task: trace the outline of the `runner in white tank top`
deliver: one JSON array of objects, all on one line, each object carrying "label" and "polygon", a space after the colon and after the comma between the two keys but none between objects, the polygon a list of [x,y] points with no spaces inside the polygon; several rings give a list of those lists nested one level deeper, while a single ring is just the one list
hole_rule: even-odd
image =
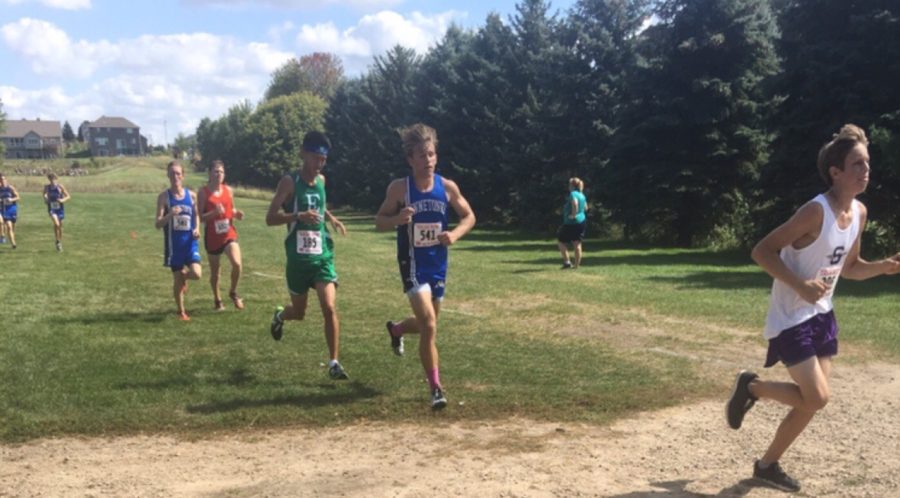
[{"label": "runner in white tank top", "polygon": [[745,414],[758,399],[765,398],[790,406],[791,410],[779,426],[771,444],[763,456],[754,463],[753,477],[765,484],[787,491],[798,491],[801,484],[782,470],[778,461],[819,410],[827,404],[830,393],[828,381],[833,357],[838,352],[837,325],[832,308],[832,296],[839,276],[859,280],[900,271],[900,254],[875,262],[864,261],[860,256],[860,242],[867,215],[866,207],[854,198],[868,186],[870,167],[865,132],[855,125],[845,125],[835,137],[820,149],[817,166],[830,190],[804,205],[786,222],[771,232],[753,249],[752,258],[775,279],[764,334],[769,341],[766,367],[781,361],[785,364],[793,382],[761,381],[754,372],[743,371],[738,374],[731,397],[725,407],[728,424],[735,429],[740,428]]}]

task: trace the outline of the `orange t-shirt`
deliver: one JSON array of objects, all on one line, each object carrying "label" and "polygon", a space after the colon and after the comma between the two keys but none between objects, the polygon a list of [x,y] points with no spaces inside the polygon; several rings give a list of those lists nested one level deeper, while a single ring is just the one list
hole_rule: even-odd
[{"label": "orange t-shirt", "polygon": [[218,192],[213,192],[206,186],[203,187],[203,191],[206,201],[204,214],[216,211],[218,205],[223,205],[224,212],[211,219],[207,218],[206,222],[205,237],[205,244],[207,251],[215,251],[222,248],[227,242],[237,240],[237,233],[233,223],[233,217],[234,213],[233,204],[233,200],[230,188],[222,184]]}]

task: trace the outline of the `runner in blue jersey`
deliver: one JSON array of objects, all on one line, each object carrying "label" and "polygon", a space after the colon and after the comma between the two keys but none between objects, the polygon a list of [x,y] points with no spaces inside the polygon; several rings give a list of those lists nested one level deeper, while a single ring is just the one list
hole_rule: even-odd
[{"label": "runner in blue jersey", "polygon": [[62,235],[63,231],[62,224],[65,215],[64,210],[64,203],[71,198],[65,187],[58,183],[58,178],[56,174],[50,173],[47,177],[50,183],[44,187],[43,197],[48,208],[48,212],[54,226],[54,231],[57,251],[62,252]]},{"label": "runner in blue jersey", "polygon": [[[442,409],[448,404],[440,381],[438,352],[436,346],[437,322],[447,277],[448,248],[475,226],[475,216],[456,183],[435,173],[437,161],[437,135],[434,129],[423,124],[416,124],[400,131],[406,157],[413,174],[405,178],[394,180],[388,187],[385,199],[376,216],[376,228],[384,231],[397,228],[397,255],[402,281],[414,315],[398,322],[389,321],[386,325],[394,354],[403,355],[403,334],[420,333],[419,354],[430,387],[432,409]],[[459,222],[454,229],[448,231],[448,206],[459,216]]]},{"label": "runner in blue jersey", "polygon": [[198,242],[200,236],[196,194],[183,186],[183,169],[178,161],[171,161],[166,168],[171,187],[159,194],[157,202],[156,228],[164,230],[164,265],[171,269],[173,277],[173,291],[179,319],[186,321],[191,320],[184,308],[184,295],[187,289],[187,280],[197,280],[201,278],[200,256]]},{"label": "runner in blue jersey", "polygon": [[9,184],[5,175],[0,172],[0,222],[3,226],[5,235],[9,239],[12,249],[17,249],[15,234],[15,225],[17,221],[17,203],[19,199],[19,195],[15,187]]}]

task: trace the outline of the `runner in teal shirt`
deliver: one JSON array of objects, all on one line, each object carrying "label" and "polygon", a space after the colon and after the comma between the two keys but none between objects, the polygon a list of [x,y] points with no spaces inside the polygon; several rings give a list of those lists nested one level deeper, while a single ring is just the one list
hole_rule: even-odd
[{"label": "runner in teal shirt", "polygon": [[[569,180],[569,195],[563,209],[563,223],[559,230],[558,237],[558,247],[563,259],[562,269],[576,269],[581,266],[582,252],[582,242],[585,236],[587,203],[583,191],[584,183],[579,178],[574,177]],[[570,259],[568,251],[570,243],[574,253],[574,262]]]}]

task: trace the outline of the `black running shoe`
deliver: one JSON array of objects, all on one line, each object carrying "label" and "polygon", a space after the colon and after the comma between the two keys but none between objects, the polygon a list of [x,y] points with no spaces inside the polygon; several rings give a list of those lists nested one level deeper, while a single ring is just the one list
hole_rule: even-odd
[{"label": "black running shoe", "polygon": [[275,310],[271,323],[270,328],[270,332],[274,340],[278,341],[282,339],[283,333],[283,329],[284,321],[281,316],[281,312],[285,309],[279,305]]},{"label": "black running shoe", "polygon": [[573,266],[570,262],[566,262],[562,265],[561,269],[565,270],[566,269],[572,269],[573,267]]},{"label": "black running shoe", "polygon": [[349,378],[345,371],[339,363],[336,363],[329,368],[329,375],[332,380],[346,380]]},{"label": "black running shoe", "polygon": [[440,387],[432,389],[432,399],[431,406],[433,410],[440,410],[446,407],[447,401]]},{"label": "black running shoe", "polygon": [[395,324],[391,321],[388,321],[386,324],[387,331],[389,335],[392,349],[395,355],[400,356],[404,356],[404,340],[402,336],[397,337],[392,334],[392,330]]},{"label": "black running shoe", "polygon": [[778,462],[774,462],[764,469],[761,469],[759,459],[754,464],[753,476],[755,480],[767,485],[783,491],[792,492],[796,492],[801,489],[800,482],[786,474],[780,466]]},{"label": "black running shoe", "polygon": [[752,407],[758,398],[754,397],[749,389],[749,383],[759,376],[752,372],[744,370],[738,373],[731,396],[726,405],[726,417],[729,426],[734,429],[740,429],[744,416]]}]

